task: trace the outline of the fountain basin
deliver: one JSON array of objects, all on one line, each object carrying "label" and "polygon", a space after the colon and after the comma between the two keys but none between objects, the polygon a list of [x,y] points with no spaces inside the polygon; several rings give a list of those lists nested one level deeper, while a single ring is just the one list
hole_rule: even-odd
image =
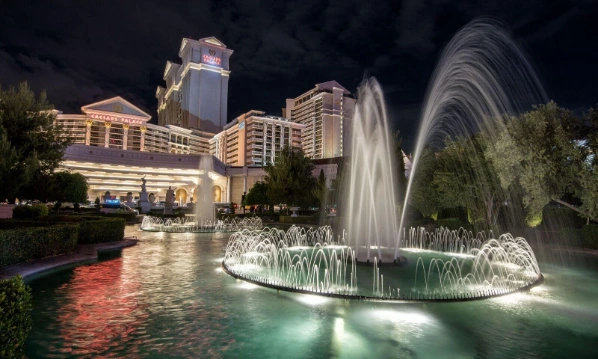
[{"label": "fountain basin", "polygon": [[393,262],[375,258],[371,265],[360,265],[354,248],[344,245],[347,240],[344,235],[336,243],[330,227],[303,229],[294,226],[287,232],[270,228],[259,231],[244,230],[231,236],[222,265],[225,272],[236,278],[279,290],[360,300],[409,301],[460,301],[489,298],[528,289],[542,282],[542,276],[531,248],[523,238],[514,238],[508,234],[482,241],[472,238],[472,233],[440,229],[431,233],[420,230],[412,230],[402,244],[412,244],[402,250],[403,255],[398,262],[403,265],[385,265]]}]

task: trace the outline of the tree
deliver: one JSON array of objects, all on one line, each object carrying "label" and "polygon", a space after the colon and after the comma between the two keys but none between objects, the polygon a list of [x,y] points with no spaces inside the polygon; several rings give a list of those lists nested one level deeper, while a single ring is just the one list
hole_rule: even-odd
[{"label": "tree", "polygon": [[59,164],[62,159],[64,151],[71,142],[62,128],[54,125],[55,113],[46,98],[45,92],[41,93],[37,99],[26,83],[21,83],[18,88],[12,87],[5,91],[0,88],[0,198],[7,198],[12,202],[16,196],[29,197],[21,191],[32,179],[38,173],[47,174],[52,172]]},{"label": "tree", "polygon": [[[548,202],[554,201],[579,213],[584,217],[596,220],[598,216],[598,208],[596,204],[598,195],[596,177],[596,161],[591,148],[594,135],[588,136],[587,132],[594,124],[591,110],[586,119],[580,122],[569,110],[558,107],[554,102],[550,102],[509,121],[505,129],[498,134],[495,144],[486,148],[486,156],[492,160],[504,189],[513,184],[519,185],[522,190],[522,201],[528,217],[537,216]],[[567,199],[568,195],[575,195],[583,204],[579,207]]]},{"label": "tree", "polygon": [[254,184],[254,185],[245,196],[244,200],[243,205],[260,205],[263,210],[265,204],[271,204],[267,196],[267,186],[265,182],[259,181]]},{"label": "tree", "polygon": [[326,185],[326,178],[323,169],[321,169],[318,177],[317,180],[316,186],[314,188],[314,196],[317,200],[319,202],[319,206],[321,210],[323,210],[325,205],[326,205],[327,199],[328,189]]},{"label": "tree", "polygon": [[432,183],[436,190],[439,206],[445,208],[465,207],[471,212],[474,222],[482,221],[491,226],[497,225],[499,210],[508,197],[508,191],[502,188],[501,183],[491,162],[484,156],[488,136],[477,134],[469,138],[462,138],[454,140],[447,140],[445,148],[438,153]]},{"label": "tree", "polygon": [[428,148],[425,148],[420,156],[416,174],[412,171],[411,176],[413,176],[410,194],[410,200],[409,204],[419,211],[424,217],[429,217],[437,213],[440,207],[437,190],[431,180],[433,178],[436,167],[436,156],[432,149]]},{"label": "tree", "polygon": [[87,180],[81,173],[57,172],[50,177],[54,189],[56,189],[49,197],[51,201],[56,201],[57,203],[68,202],[72,202],[77,210],[79,203],[84,203],[87,199],[88,185]]},{"label": "tree", "polygon": [[304,156],[303,151],[299,149],[295,149],[285,146],[276,158],[275,164],[268,164],[265,168],[267,175],[265,181],[267,188],[267,197],[274,203],[284,203],[291,206],[296,206],[304,208],[312,205],[317,201],[312,192],[316,186],[316,181],[312,174],[314,165],[310,159]]}]

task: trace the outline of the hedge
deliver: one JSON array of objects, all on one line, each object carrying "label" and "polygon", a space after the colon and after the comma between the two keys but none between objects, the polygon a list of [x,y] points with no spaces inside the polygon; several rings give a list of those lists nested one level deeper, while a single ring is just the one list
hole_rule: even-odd
[{"label": "hedge", "polygon": [[104,216],[57,215],[52,216],[41,217],[36,220],[24,221],[26,220],[4,220],[0,221],[0,230],[7,230],[12,229],[16,230],[34,227],[49,227],[60,223],[64,224],[71,223],[77,227],[77,244],[91,244],[111,242],[122,241],[124,237],[125,220],[122,218],[112,218]]},{"label": "hedge", "polygon": [[111,242],[121,241],[124,239],[125,221],[123,218],[101,218],[98,220],[89,220],[79,223],[80,224],[78,244],[91,244]]},{"label": "hedge", "polygon": [[542,215],[542,226],[549,228],[583,228],[587,220],[583,218],[577,212],[569,208],[565,207],[550,205],[544,207]]},{"label": "hedge", "polygon": [[71,222],[78,223],[79,227],[78,236],[78,244],[91,244],[111,242],[122,241],[124,237],[125,220],[120,217],[96,216],[74,216],[51,216],[40,218],[40,221],[47,221],[56,223],[65,222]]},{"label": "hedge", "polygon": [[0,268],[15,264],[71,252],[75,250],[77,243],[77,239],[79,232],[79,226],[75,224],[57,224],[52,226],[32,227],[26,227],[4,230],[0,231]]},{"label": "hedge", "polygon": [[319,224],[319,215],[317,216],[299,216],[295,217],[289,216],[285,216],[281,215],[280,217],[280,221],[281,223],[294,224]]},{"label": "hedge", "polygon": [[137,220],[137,215],[134,213],[127,212],[129,213],[109,213],[105,214],[106,217],[113,218],[122,218],[128,223],[135,223]]},{"label": "hedge", "polygon": [[592,225],[587,225],[583,227],[582,231],[583,245],[587,248],[598,249],[598,225],[594,225],[590,224]]},{"label": "hedge", "polygon": [[32,300],[30,288],[25,284],[19,275],[7,280],[0,280],[0,358],[23,358],[24,354],[25,342],[32,326],[31,312],[32,308]]},{"label": "hedge", "polygon": [[35,218],[43,216],[47,216],[49,211],[47,205],[43,204],[36,204],[32,205],[21,205],[13,207],[13,218],[18,219],[28,219]]},{"label": "hedge", "polygon": [[459,230],[461,227],[467,230],[471,230],[471,225],[468,223],[463,221],[458,218],[446,218],[442,219],[439,219],[436,224],[440,227],[444,227],[449,229],[450,230]]}]

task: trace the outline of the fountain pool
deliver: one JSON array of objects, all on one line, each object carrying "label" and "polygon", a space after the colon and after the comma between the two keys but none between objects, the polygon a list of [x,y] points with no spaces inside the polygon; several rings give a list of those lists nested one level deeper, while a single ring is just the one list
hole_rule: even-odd
[{"label": "fountain pool", "polygon": [[28,281],[32,287],[34,300],[33,329],[27,342],[26,357],[31,358],[121,357],[142,358],[188,357],[305,358],[385,358],[392,357],[415,358],[598,358],[597,340],[598,308],[594,303],[598,293],[598,258],[551,251],[547,248],[534,247],[545,276],[545,283],[528,291],[485,300],[462,303],[416,303],[400,305],[381,302],[353,301],[277,291],[237,280],[222,272],[221,264],[230,233],[163,233],[138,231],[138,227],[127,227],[127,235],[138,235],[140,243],[113,255],[105,255],[100,262],[70,268]]}]

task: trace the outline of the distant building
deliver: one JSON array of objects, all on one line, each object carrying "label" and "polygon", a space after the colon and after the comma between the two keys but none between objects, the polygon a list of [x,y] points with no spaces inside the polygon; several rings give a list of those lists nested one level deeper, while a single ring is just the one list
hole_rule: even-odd
[{"label": "distant building", "polygon": [[348,132],[356,101],[351,96],[350,92],[335,81],[329,81],[315,85],[315,88],[293,99],[286,99],[286,107],[283,111],[283,115],[289,118],[294,122],[299,123],[305,126],[302,133],[302,147],[305,155],[314,159],[339,157],[344,155],[344,149]]},{"label": "distant building", "polygon": [[182,63],[178,64],[168,61],[164,73],[166,88],[159,86],[156,92],[156,97],[158,101],[158,124],[163,126],[173,125],[188,129],[193,129],[214,134],[222,131],[227,122],[228,79],[230,74],[229,67],[229,59],[233,52],[213,36],[197,40],[183,38],[179,53]]},{"label": "distant building", "polygon": [[301,124],[292,122],[285,118],[266,115],[261,111],[251,110],[235,119],[225,126],[224,130],[210,139],[210,152],[224,163],[233,166],[261,166],[274,162],[277,155],[284,146],[289,146],[295,148],[301,148],[301,131],[305,126]]}]

